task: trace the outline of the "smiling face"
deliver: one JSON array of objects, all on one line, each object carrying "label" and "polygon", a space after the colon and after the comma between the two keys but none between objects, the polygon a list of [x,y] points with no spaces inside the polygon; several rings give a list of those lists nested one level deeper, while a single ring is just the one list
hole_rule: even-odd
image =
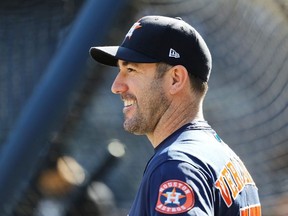
[{"label": "smiling face", "polygon": [[165,82],[163,78],[156,78],[156,63],[131,63],[119,60],[119,67],[120,71],[115,79],[111,89],[113,93],[120,95],[124,103],[123,114],[124,112],[124,121],[123,125],[125,130],[135,134],[145,134],[152,133],[157,125],[157,124],[169,106],[170,102],[165,92]]}]

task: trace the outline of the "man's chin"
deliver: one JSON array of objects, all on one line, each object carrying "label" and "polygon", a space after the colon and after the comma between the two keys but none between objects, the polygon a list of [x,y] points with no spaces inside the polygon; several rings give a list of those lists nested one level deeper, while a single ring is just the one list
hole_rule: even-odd
[{"label": "man's chin", "polygon": [[144,135],[143,131],[142,133],[138,125],[132,124],[130,124],[132,123],[126,120],[123,124],[124,130],[130,133],[137,135]]}]

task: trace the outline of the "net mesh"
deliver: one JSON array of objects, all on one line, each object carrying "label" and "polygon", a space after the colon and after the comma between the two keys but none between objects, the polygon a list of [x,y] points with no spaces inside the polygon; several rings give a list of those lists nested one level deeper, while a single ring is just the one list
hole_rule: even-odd
[{"label": "net mesh", "polygon": [[81,1],[38,0],[26,1],[12,0],[10,1],[0,1],[0,8],[1,13],[0,24],[0,45],[1,49],[0,60],[0,77],[0,119],[1,123],[0,128],[0,143],[4,142],[9,131],[10,131],[26,101],[29,97],[47,65],[67,34],[70,25],[78,11]]},{"label": "net mesh", "polygon": [[[205,117],[219,134],[236,152],[243,160],[250,171],[258,187],[264,216],[288,215],[288,182],[287,178],[288,160],[288,129],[287,125],[288,113],[287,75],[288,65],[288,0],[282,0],[167,0],[143,0],[133,1],[124,9],[124,13],[115,21],[106,42],[119,44],[131,25],[131,21],[148,14],[158,14],[172,16],[179,16],[194,26],[204,37],[212,53],[213,59],[213,68],[207,97],[204,106]],[[88,59],[86,85],[74,96],[74,105],[63,123],[63,128],[49,140],[51,148],[42,154],[43,160],[18,204],[13,211],[13,215],[53,215],[57,216],[72,215],[126,215],[138,187],[145,165],[154,151],[145,137],[138,137],[125,133],[122,128],[122,104],[119,97],[111,94],[110,89],[116,70],[100,66]],[[0,144],[4,143],[18,116],[50,60],[65,38],[83,2],[74,0],[39,0],[27,1],[11,0],[0,3],[0,45],[1,49],[0,60]],[[124,146],[125,154],[121,159],[110,154],[107,145],[119,147]],[[64,161],[70,172],[70,179],[59,171],[60,161]],[[83,181],[78,177],[85,176]]]}]

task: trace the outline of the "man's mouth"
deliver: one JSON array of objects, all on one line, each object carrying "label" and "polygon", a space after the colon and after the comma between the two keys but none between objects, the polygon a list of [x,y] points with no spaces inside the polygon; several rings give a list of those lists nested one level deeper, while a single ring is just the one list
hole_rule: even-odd
[{"label": "man's mouth", "polygon": [[127,107],[129,107],[135,104],[137,102],[134,100],[129,99],[125,100],[124,98],[123,103],[124,101],[124,105],[125,109]]}]

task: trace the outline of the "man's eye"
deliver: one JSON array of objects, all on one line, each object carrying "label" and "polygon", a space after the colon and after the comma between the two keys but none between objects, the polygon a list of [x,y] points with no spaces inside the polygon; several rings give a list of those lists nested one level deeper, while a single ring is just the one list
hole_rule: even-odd
[{"label": "man's eye", "polygon": [[127,68],[127,72],[131,72],[136,71],[132,68]]}]

